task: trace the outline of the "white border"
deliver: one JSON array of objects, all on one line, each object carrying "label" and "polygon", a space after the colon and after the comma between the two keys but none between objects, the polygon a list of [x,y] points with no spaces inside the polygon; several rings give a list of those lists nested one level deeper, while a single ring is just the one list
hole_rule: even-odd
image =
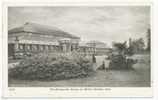
[{"label": "white border", "polygon": [[[95,90],[89,91],[52,91],[53,87],[49,87],[45,88],[39,87],[33,88],[32,86],[31,88],[27,87],[14,87],[8,88],[8,67],[5,67],[8,65],[7,47],[8,36],[7,32],[8,28],[7,16],[7,7],[10,6],[34,6],[137,6],[135,5],[140,6],[146,5],[151,6],[151,33],[153,33],[153,4],[150,2],[145,2],[141,3],[135,2],[130,2],[130,4],[127,2],[84,2],[76,2],[78,3],[72,2],[58,2],[44,3],[40,2],[42,3],[4,3],[3,6],[3,25],[2,44],[3,50],[2,48],[3,56],[2,62],[3,68],[3,97],[11,98],[20,97],[42,97],[40,98],[45,97],[49,98],[54,97],[60,98],[65,97],[152,97],[152,93],[153,91],[152,87],[153,79],[153,74],[151,74],[151,87],[138,87],[140,88],[132,87],[128,87],[130,88],[124,87],[109,87],[111,88],[105,87],[101,87],[106,91],[93,91]],[[152,59],[153,54],[153,50],[151,48],[152,52],[151,50],[151,73],[153,73],[153,57]],[[152,43],[153,45],[153,41],[151,41],[151,47],[152,48],[153,48]],[[151,34],[151,40],[153,39],[153,34]],[[68,87],[71,88],[78,88],[76,87]],[[85,88],[89,88],[90,90],[90,86]],[[96,88],[98,87],[94,87],[92,88]],[[62,87],[57,87],[60,88]],[[121,89],[121,93],[120,91]]]}]

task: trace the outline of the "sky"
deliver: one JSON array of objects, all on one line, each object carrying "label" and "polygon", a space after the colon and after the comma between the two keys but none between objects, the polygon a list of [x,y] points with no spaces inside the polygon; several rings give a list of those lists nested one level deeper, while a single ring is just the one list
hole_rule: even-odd
[{"label": "sky", "polygon": [[146,33],[147,29],[150,28],[150,7],[148,6],[88,6],[76,6],[78,7],[72,6],[60,6],[48,7],[40,6],[42,7],[37,6],[39,7],[9,7],[8,10],[8,29],[11,29],[22,25],[27,22],[31,22],[40,24],[45,25],[56,27],[64,31],[68,32],[72,34],[80,37],[82,41],[86,41],[95,40],[105,42],[108,46],[109,44],[110,46],[113,41],[121,42],[126,41],[131,37],[132,38],[138,38],[142,37],[145,41]]}]

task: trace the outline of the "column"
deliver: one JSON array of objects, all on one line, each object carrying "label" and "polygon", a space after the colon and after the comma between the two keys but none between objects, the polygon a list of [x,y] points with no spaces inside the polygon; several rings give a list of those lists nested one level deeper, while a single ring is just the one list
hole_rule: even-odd
[{"label": "column", "polygon": [[15,52],[19,51],[19,41],[17,36],[15,39],[15,43],[14,48]]}]

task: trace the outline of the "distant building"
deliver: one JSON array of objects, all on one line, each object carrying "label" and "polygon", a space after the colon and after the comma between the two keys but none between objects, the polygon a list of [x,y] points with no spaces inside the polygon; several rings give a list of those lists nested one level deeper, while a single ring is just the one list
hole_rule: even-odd
[{"label": "distant building", "polygon": [[94,41],[90,41],[86,43],[89,47],[93,47],[94,48],[94,52],[96,55],[100,55],[107,54],[109,51],[110,50],[104,42],[98,41],[92,40]]},{"label": "distant building", "polygon": [[88,47],[87,42],[85,42],[81,41],[80,43],[79,41],[79,46],[78,51],[79,53],[84,55],[87,56],[85,55],[90,55],[94,54],[95,48],[91,46],[89,46]]}]

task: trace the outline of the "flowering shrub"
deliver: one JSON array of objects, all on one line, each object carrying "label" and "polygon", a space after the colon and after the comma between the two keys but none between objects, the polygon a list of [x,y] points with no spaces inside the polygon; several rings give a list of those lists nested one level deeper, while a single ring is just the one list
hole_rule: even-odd
[{"label": "flowering shrub", "polygon": [[49,55],[43,54],[37,54],[39,55],[35,55],[35,56],[23,59],[16,67],[9,69],[9,77],[14,78],[20,79],[35,80],[55,80],[72,78],[79,77],[84,77],[92,74],[90,73],[93,73],[93,70],[91,61],[89,59],[79,56],[77,57],[73,55],[74,56],[57,55],[53,55],[47,54]]}]

